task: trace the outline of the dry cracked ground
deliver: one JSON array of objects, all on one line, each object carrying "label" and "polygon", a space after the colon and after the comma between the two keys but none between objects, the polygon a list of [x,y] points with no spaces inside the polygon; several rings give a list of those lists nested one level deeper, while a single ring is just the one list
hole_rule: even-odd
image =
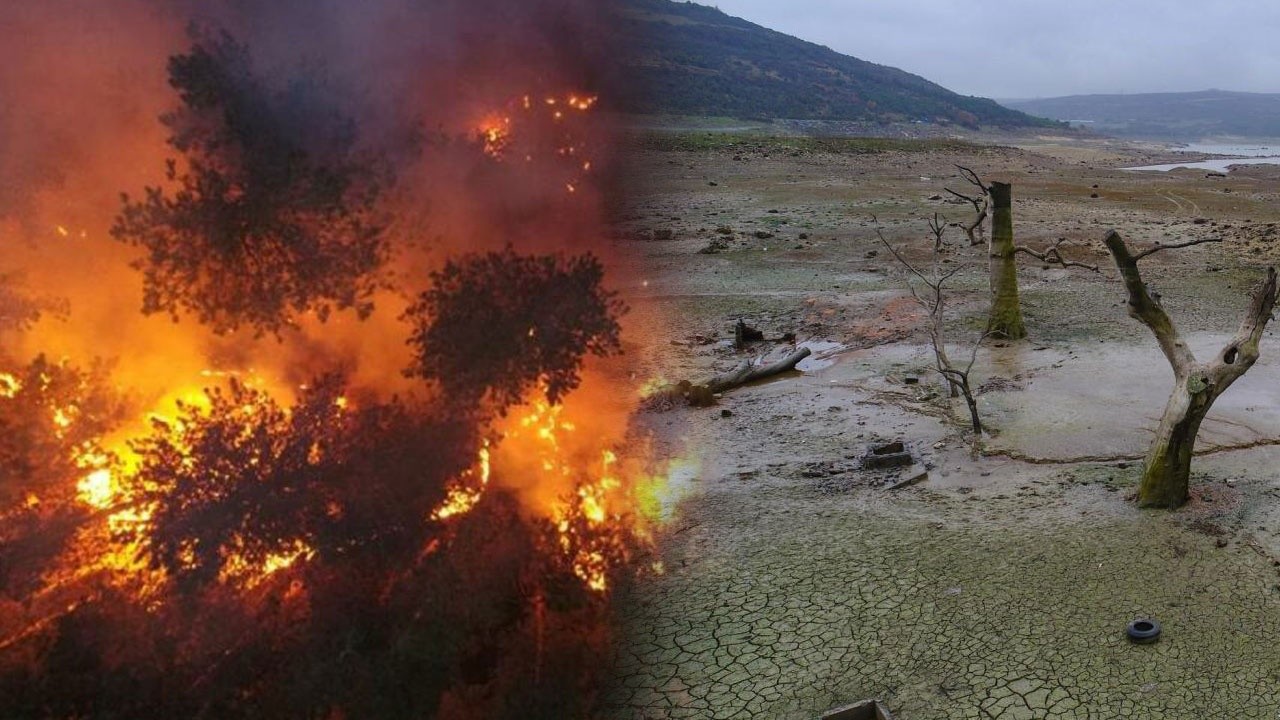
[{"label": "dry cracked ground", "polygon": [[[727,393],[715,408],[655,410],[644,418],[663,448],[696,461],[697,472],[673,488],[673,514],[655,552],[665,571],[619,591],[618,651],[607,713],[616,718],[816,718],[825,708],[877,697],[899,718],[1275,718],[1280,711],[1280,338],[1268,333],[1260,363],[1222,398],[1203,428],[1191,502],[1177,513],[1137,511],[1130,500],[1144,450],[1173,378],[1148,332],[1124,314],[1118,282],[1099,241],[1111,226],[1140,246],[1206,236],[1225,241],[1151,256],[1144,269],[1194,347],[1206,352],[1233,330],[1250,288],[1279,249],[1270,238],[1280,214],[1280,173],[1257,165],[1219,179],[1200,172],[1133,173],[1116,168],[1163,158],[1164,150],[1051,138],[1014,138],[998,147],[946,142],[837,144],[688,135],[642,139],[633,175],[644,187],[620,219],[620,241],[643,255],[631,288],[634,327],[661,351],[637,361],[637,374],[696,379],[784,346],[770,341],[741,353],[726,342],[739,316],[776,338],[790,332],[819,350],[802,371]],[[925,217],[964,220],[964,206],[946,202],[943,187],[959,188],[955,162],[1014,184],[1018,240],[1035,245],[1069,237],[1072,257],[1101,265],[1101,273],[1022,264],[1022,290],[1031,340],[982,346],[974,373],[991,436],[975,447],[931,370],[918,311],[875,229],[917,261],[928,263]],[[943,263],[965,267],[956,280],[949,333],[962,356],[983,322],[985,259],[953,229]],[[919,463],[908,470],[867,472],[859,463],[871,444],[903,439]],[[1132,645],[1123,635],[1127,622],[1155,617],[1165,630],[1156,645]],[[928,478],[897,490],[890,483],[925,471]]]}]

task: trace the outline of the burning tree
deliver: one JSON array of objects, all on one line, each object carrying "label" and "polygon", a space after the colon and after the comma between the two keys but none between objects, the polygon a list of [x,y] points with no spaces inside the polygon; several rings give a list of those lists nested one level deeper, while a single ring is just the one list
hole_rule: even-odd
[{"label": "burning tree", "polygon": [[465,406],[479,406],[486,399],[501,412],[524,399],[532,388],[541,386],[553,404],[578,385],[583,355],[606,355],[620,351],[618,317],[626,308],[613,294],[602,288],[603,268],[595,256],[518,256],[509,246],[506,250],[451,259],[432,275],[432,284],[405,313],[415,327],[408,341],[416,350],[415,364],[406,372],[439,383],[446,396]]},{"label": "burning tree", "polygon": [[1268,268],[1266,279],[1254,290],[1250,305],[1235,335],[1210,363],[1199,362],[1163,308],[1159,294],[1151,292],[1139,273],[1138,261],[1163,250],[1183,247],[1219,240],[1210,238],[1169,245],[1157,245],[1135,254],[1130,251],[1119,234],[1112,229],[1103,239],[1120,272],[1128,298],[1128,313],[1152,331],[1174,372],[1175,384],[1145,461],[1138,496],[1139,506],[1175,508],[1183,504],[1188,496],[1190,465],[1199,428],[1215,400],[1256,362],[1259,356],[1259,342],[1269,320],[1277,298],[1277,275],[1275,268]]},{"label": "burning tree", "polygon": [[107,389],[106,378],[109,368],[99,363],[87,371],[40,356],[11,372],[0,372],[0,589],[19,595],[31,589],[92,510],[76,500],[90,489],[83,480],[99,463],[108,459],[98,439],[123,419],[124,404]]},{"label": "burning tree", "polygon": [[[96,243],[108,224],[114,237],[90,249],[122,264],[139,252],[144,313],[196,319],[170,334],[129,322],[119,370],[90,374],[50,360],[29,367],[0,358],[0,640],[0,715],[7,717],[267,717],[380,718],[589,717],[608,639],[608,602],[614,581],[628,572],[645,527],[630,502],[650,457],[601,397],[630,399],[613,377],[586,367],[586,357],[619,353],[622,304],[605,286],[604,262],[590,253],[533,255],[516,249],[523,243],[580,247],[600,236],[601,189],[594,184],[607,134],[590,120],[598,95],[577,83],[552,86],[587,67],[562,31],[578,3],[497,1],[450,9],[445,23],[432,4],[412,3],[407,15],[485,39],[493,28],[519,37],[519,58],[533,69],[511,72],[511,47],[472,42],[442,81],[440,50],[414,32],[395,39],[416,65],[396,54],[395,105],[358,105],[329,85],[313,58],[344,59],[276,22],[292,11],[274,3],[233,3],[208,12],[238,19],[256,53],[225,34],[197,31],[190,49],[168,59],[167,75],[180,100],[164,117],[166,180],[124,203],[115,218],[77,219],[75,242]],[[53,328],[37,316],[58,310],[22,299],[0,277],[0,335],[31,330],[30,347],[82,348],[98,337],[77,318]],[[384,289],[413,300],[403,320],[373,316],[372,297]],[[435,126],[472,140],[447,147],[400,141]],[[385,349],[407,340],[413,355],[406,373],[387,372]],[[420,229],[417,210],[428,206],[441,216],[438,238],[385,228]],[[150,138],[130,117],[103,141],[115,146]],[[131,403],[119,416],[97,397],[104,387],[128,387]],[[461,244],[507,237],[514,246],[498,252],[465,253]],[[393,275],[385,264],[392,255],[436,272]],[[99,286],[86,279],[109,308],[133,285]],[[312,324],[343,308],[370,322]],[[346,81],[369,69],[367,53],[337,72]],[[277,337],[275,345],[238,334],[240,328]],[[280,74],[300,49],[310,64]],[[342,3],[315,11],[349,21]]]},{"label": "burning tree", "polygon": [[137,264],[144,277],[143,312],[192,313],[219,333],[247,325],[259,332],[276,332],[295,323],[299,314],[311,311],[323,320],[334,309],[354,308],[362,318],[371,311],[376,271],[387,257],[387,244],[374,207],[384,180],[371,159],[360,153],[352,121],[342,114],[320,76],[303,73],[279,88],[257,74],[247,48],[224,33],[209,37],[197,35],[193,49],[169,60],[169,81],[182,98],[182,106],[161,118],[170,132],[169,145],[184,157],[168,162],[166,178],[177,190],[149,186],[140,201],[123,195],[124,206],[111,231],[116,238],[146,251]]}]

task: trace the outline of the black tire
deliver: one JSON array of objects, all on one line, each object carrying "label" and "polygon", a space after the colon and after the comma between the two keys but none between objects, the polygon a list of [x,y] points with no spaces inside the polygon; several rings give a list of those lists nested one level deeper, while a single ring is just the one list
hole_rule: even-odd
[{"label": "black tire", "polygon": [[1129,623],[1126,629],[1126,633],[1129,639],[1135,643],[1148,643],[1155,642],[1158,638],[1161,632],[1161,626],[1158,621],[1151,619],[1138,619]]}]

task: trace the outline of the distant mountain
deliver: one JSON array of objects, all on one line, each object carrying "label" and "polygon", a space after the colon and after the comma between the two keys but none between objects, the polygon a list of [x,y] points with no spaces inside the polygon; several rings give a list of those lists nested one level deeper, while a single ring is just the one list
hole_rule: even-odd
[{"label": "distant mountain", "polygon": [[959,95],[906,71],[865,61],[760,26],[703,5],[665,0],[614,0],[619,48],[625,48],[623,75],[630,89],[618,98],[625,110],[638,113],[733,117],[755,119],[803,119],[940,122],[974,128],[981,126],[1014,127],[1058,125],[1002,106],[989,99]]},{"label": "distant mountain", "polygon": [[1081,95],[1043,99],[1002,101],[1007,107],[1059,120],[1087,123],[1086,127],[1107,134],[1157,139],[1194,140],[1213,136],[1280,137],[1280,95],[1208,90],[1199,92],[1108,95]]}]

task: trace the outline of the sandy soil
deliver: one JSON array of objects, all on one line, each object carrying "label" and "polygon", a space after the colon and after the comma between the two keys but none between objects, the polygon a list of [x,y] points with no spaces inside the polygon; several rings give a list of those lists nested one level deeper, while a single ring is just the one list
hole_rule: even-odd
[{"label": "sandy soil", "polygon": [[[1215,178],[1202,172],[1134,173],[1114,168],[1168,158],[1166,148],[1052,138],[1014,138],[999,146],[935,145],[885,152],[832,152],[756,139],[725,148],[660,150],[639,142],[631,178],[642,188],[619,214],[619,240],[644,256],[627,283],[635,327],[653,342],[636,362],[641,376],[695,379],[732,366],[745,356],[726,343],[739,316],[776,338],[788,332],[825,345],[808,370],[725,394],[716,408],[651,412],[645,419],[663,448],[697,462],[655,554],[666,571],[619,590],[619,651],[609,713],[618,718],[814,718],[827,707],[877,696],[900,718],[1274,718],[1280,706],[1280,342],[1269,332],[1259,365],[1220,400],[1203,430],[1192,502],[1178,512],[1138,512],[1128,499],[1172,377],[1147,330],[1124,314],[1120,285],[1099,240],[1113,226],[1136,245],[1220,236],[1225,242],[1160,253],[1143,262],[1146,275],[1195,349],[1209,352],[1233,329],[1263,266],[1280,255],[1272,233],[1280,219],[1280,169],[1256,166]],[[1024,263],[1019,270],[1030,341],[984,345],[975,368],[982,412],[994,432],[976,448],[930,368],[919,310],[905,290],[906,277],[875,239],[876,227],[917,261],[929,257],[925,217],[967,220],[965,206],[946,201],[945,186],[961,189],[956,162],[1014,184],[1016,230],[1020,242],[1039,246],[1063,236],[1075,243],[1068,256],[1103,266],[1100,274]],[[957,228],[944,261],[965,265],[952,294],[950,335],[960,350],[978,334],[985,305],[985,252],[967,245]],[[863,471],[859,459],[875,443],[901,438],[916,455],[917,466],[901,471]],[[1133,646],[1123,637],[1126,623],[1141,615],[1159,619],[1165,632],[1155,645]],[[924,471],[927,480],[895,491],[888,484]],[[780,350],[769,342],[744,354]]]}]

